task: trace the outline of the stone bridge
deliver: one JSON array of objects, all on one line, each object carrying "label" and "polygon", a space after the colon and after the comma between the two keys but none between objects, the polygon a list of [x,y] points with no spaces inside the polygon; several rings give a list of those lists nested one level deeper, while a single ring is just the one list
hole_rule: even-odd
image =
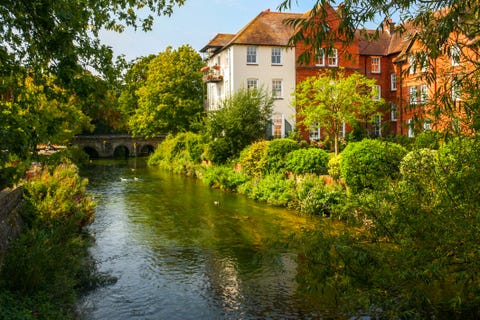
[{"label": "stone bridge", "polygon": [[158,145],[160,143],[164,140],[165,136],[159,136],[150,139],[136,138],[126,134],[111,134],[109,135],[78,135],[73,138],[72,144],[81,148],[92,158],[123,158],[148,155],[154,151]]}]

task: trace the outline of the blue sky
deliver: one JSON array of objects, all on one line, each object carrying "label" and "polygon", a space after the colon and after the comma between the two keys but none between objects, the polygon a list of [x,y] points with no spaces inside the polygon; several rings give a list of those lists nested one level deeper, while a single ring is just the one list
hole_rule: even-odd
[{"label": "blue sky", "polygon": [[[131,60],[137,57],[160,53],[168,46],[176,48],[185,44],[191,45],[195,50],[199,50],[218,33],[236,33],[262,11],[268,9],[272,11],[277,11],[278,6],[282,0],[187,0],[185,5],[175,9],[172,17],[156,17],[154,29],[147,33],[140,30],[135,32],[130,28],[120,34],[113,32],[103,32],[101,36],[103,43],[112,47],[116,55],[124,54],[127,60]],[[302,13],[312,8],[314,0],[299,0],[297,5],[293,0],[291,12],[298,12]]]}]

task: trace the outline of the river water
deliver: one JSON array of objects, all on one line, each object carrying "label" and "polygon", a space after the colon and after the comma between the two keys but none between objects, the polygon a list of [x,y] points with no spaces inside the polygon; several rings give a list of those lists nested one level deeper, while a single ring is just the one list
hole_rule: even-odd
[{"label": "river water", "polygon": [[81,173],[90,180],[89,191],[94,194],[98,202],[96,221],[89,227],[96,240],[90,251],[98,263],[98,270],[113,277],[117,280],[98,288],[81,298],[78,308],[82,319],[263,319],[331,319],[336,317],[325,308],[320,297],[311,296],[303,293],[302,286],[298,281],[299,272],[309,272],[299,266],[297,249],[283,245],[291,235],[315,224],[315,220],[301,216],[296,212],[272,207],[247,199],[243,196],[210,189],[198,180],[147,167],[142,159],[123,160],[97,160]]}]

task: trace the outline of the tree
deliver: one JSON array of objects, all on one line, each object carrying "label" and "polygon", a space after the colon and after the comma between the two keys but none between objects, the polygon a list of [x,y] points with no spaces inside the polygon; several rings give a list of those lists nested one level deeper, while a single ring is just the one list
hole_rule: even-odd
[{"label": "tree", "polygon": [[151,30],[154,18],[150,15],[143,18],[138,15],[139,9],[148,8],[152,12],[159,15],[163,14],[170,15],[176,5],[180,6],[184,4],[186,0],[155,0],[149,1],[127,0],[94,1],[72,0],[29,0],[15,1],[7,0],[0,3],[0,23],[1,27],[0,36],[0,74],[7,74],[21,66],[27,68],[33,73],[42,73],[47,71],[56,74],[58,80],[67,83],[87,65],[104,74],[114,71],[112,67],[112,49],[101,44],[99,40],[99,31],[103,29],[121,31],[127,26],[135,28],[141,27],[145,31]]},{"label": "tree", "polygon": [[[463,73],[437,70],[432,66],[424,73],[423,80],[434,87],[439,75],[451,74],[449,83],[442,88],[438,88],[429,106],[431,110],[431,116],[441,118],[445,115],[457,122],[459,113],[463,121],[462,126],[475,130],[480,129],[479,105],[480,95],[478,89],[480,82],[480,65],[477,60],[480,53],[478,20],[480,15],[480,8],[478,1],[444,0],[425,1],[421,0],[395,0],[391,1],[379,0],[345,0],[338,2],[327,0],[316,0],[311,11],[301,17],[287,20],[296,30],[290,41],[291,46],[300,43],[307,49],[298,59],[305,62],[311,59],[311,54],[315,49],[324,47],[331,48],[333,44],[340,41],[346,44],[353,42],[357,37],[376,38],[386,22],[394,16],[399,19],[394,31],[406,37],[406,28],[415,29],[415,39],[423,45],[424,49],[416,54],[416,64],[432,63],[440,56],[462,60],[469,66]],[[327,11],[329,6],[336,7],[339,19],[339,26],[334,32],[330,29]],[[364,25],[375,21],[383,21],[378,23],[375,34],[365,32]],[[279,9],[284,10],[291,8],[292,0],[282,0]],[[451,98],[454,90],[461,92],[462,103],[458,103]],[[453,123],[448,126],[450,130],[458,125]]]},{"label": "tree", "polygon": [[295,93],[295,104],[297,108],[297,112],[301,118],[299,122],[307,128],[314,127],[319,127],[331,137],[333,137],[335,154],[338,154],[338,144],[343,124],[354,126],[359,120],[371,117],[377,111],[381,101],[374,100],[374,96],[378,96],[375,79],[368,79],[364,76],[358,73],[354,73],[349,76],[345,76],[344,72],[340,71],[339,72],[328,74],[321,73],[316,76],[310,77],[298,84]]},{"label": "tree", "polygon": [[201,69],[204,64],[200,55],[188,45],[184,45],[175,50],[170,47],[149,62],[147,80],[136,92],[138,99],[138,107],[129,122],[130,129],[133,135],[149,137],[168,132],[173,133],[190,130],[203,111],[203,83]]},{"label": "tree", "polygon": [[123,78],[123,82],[121,86],[121,91],[118,100],[119,109],[122,115],[123,120],[126,126],[131,116],[133,116],[138,107],[138,99],[137,90],[144,85],[147,80],[148,70],[149,63],[155,58],[155,55],[149,55],[147,56],[138,58],[132,62]]},{"label": "tree", "polygon": [[209,151],[209,159],[215,163],[223,163],[230,159],[237,157],[244,148],[252,143],[265,137],[267,124],[270,119],[273,106],[273,99],[264,89],[256,90],[252,90],[240,89],[232,96],[222,100],[218,111],[213,111],[209,113],[205,124],[205,133],[211,140]]}]

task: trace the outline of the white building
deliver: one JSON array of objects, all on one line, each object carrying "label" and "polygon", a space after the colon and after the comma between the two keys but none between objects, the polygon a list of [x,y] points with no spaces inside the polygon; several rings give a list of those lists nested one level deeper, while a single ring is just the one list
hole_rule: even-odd
[{"label": "white building", "polygon": [[218,34],[200,51],[206,55],[205,59],[208,65],[204,70],[205,74],[204,79],[207,84],[206,103],[207,112],[217,110],[220,100],[232,95],[241,88],[262,88],[269,91],[275,99],[272,116],[272,124],[271,135],[276,138],[283,137],[292,130],[295,123],[295,110],[292,104],[292,94],[295,88],[295,47],[288,47],[288,41],[292,34],[293,28],[285,24],[283,20],[300,16],[302,14],[273,12],[266,10],[261,13],[236,34]]}]

